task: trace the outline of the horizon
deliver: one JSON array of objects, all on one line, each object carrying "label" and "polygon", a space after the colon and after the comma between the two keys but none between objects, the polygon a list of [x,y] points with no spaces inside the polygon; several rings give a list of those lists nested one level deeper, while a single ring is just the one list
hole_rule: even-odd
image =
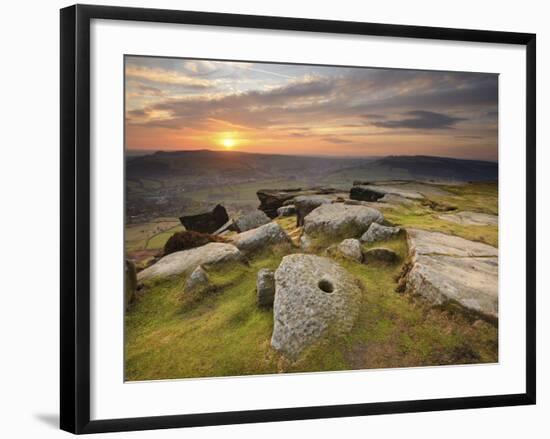
[{"label": "horizon", "polygon": [[153,57],[125,56],[125,146],[128,151],[182,151],[203,150],[316,157],[379,158],[390,156],[427,156],[473,160],[498,161],[498,78],[497,74],[385,69],[361,67],[339,67],[183,59]]},{"label": "horizon", "polygon": [[141,155],[151,155],[157,153],[176,153],[199,152],[204,152],[227,153],[227,154],[236,153],[266,155],[273,155],[294,157],[317,158],[321,158],[341,160],[350,159],[371,159],[375,160],[392,157],[421,157],[471,161],[481,161],[498,163],[498,160],[455,157],[449,156],[443,156],[423,154],[399,154],[401,155],[392,154],[363,156],[341,155],[300,154],[259,152],[243,151],[235,149],[228,150],[226,149],[211,149],[207,148],[197,149],[174,149],[170,150],[166,149],[155,149],[145,148],[143,149],[125,149],[125,155],[130,155],[127,153],[138,153]]}]

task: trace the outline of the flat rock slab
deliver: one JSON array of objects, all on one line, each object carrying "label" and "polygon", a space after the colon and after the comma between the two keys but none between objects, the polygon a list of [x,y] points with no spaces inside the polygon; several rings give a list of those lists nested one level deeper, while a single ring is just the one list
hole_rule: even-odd
[{"label": "flat rock slab", "polygon": [[366,231],[373,222],[382,222],[384,218],[381,212],[373,208],[361,205],[351,205],[340,203],[324,204],[316,208],[304,218],[304,229],[305,233],[311,236],[318,235],[332,237],[358,238]]},{"label": "flat rock slab", "polygon": [[340,335],[350,331],[357,317],[361,295],[361,287],[352,275],[331,259],[313,255],[293,254],[284,257],[275,274],[274,328],[271,343],[274,348],[293,360],[307,347],[328,333]]},{"label": "flat rock slab", "polygon": [[408,240],[412,266],[406,278],[406,286],[408,291],[421,295],[431,303],[440,305],[450,301],[460,304],[467,309],[475,311],[493,318],[498,318],[498,249],[488,245],[441,233],[416,230],[408,230]]},{"label": "flat rock slab", "polygon": [[462,257],[498,257],[498,249],[490,245],[478,242],[467,240],[463,238],[438,232],[433,232],[416,229],[407,229],[408,238],[410,251],[416,254],[429,255],[442,255]]},{"label": "flat rock slab", "polygon": [[167,277],[177,275],[188,275],[196,269],[200,265],[215,265],[224,263],[244,260],[244,256],[237,247],[231,244],[221,243],[208,243],[208,244],[188,250],[179,251],[165,256],[153,265],[138,273],[138,280],[142,281],[154,278]]},{"label": "flat rock slab", "polygon": [[483,213],[464,211],[455,213],[439,215],[439,218],[448,221],[463,225],[485,226],[488,225],[498,225],[498,216]]}]

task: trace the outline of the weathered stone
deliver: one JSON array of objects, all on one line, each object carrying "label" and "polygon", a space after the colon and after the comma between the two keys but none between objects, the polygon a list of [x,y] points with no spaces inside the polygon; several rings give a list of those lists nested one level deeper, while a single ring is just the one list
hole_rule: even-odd
[{"label": "weathered stone", "polygon": [[272,306],[274,301],[275,293],[275,285],[274,272],[266,268],[263,268],[258,271],[257,276],[257,281],[256,286],[258,306],[265,307]]},{"label": "weathered stone", "polygon": [[296,214],[296,209],[294,205],[292,204],[288,204],[290,205],[285,205],[277,209],[277,215],[280,216],[291,216],[295,214]]},{"label": "weathered stone", "polygon": [[203,246],[176,252],[163,257],[151,266],[138,273],[138,280],[142,281],[158,277],[165,277],[177,275],[189,275],[198,265],[215,265],[229,262],[244,261],[244,257],[237,247],[231,244],[221,243],[210,243]]},{"label": "weathered stone", "polygon": [[132,302],[135,296],[136,291],[137,287],[137,276],[135,264],[131,260],[125,259],[125,302],[126,308]]},{"label": "weathered stone", "polygon": [[338,264],[330,259],[313,255],[293,254],[284,257],[275,274],[274,328],[271,343],[272,347],[294,360],[305,348],[329,333],[337,335],[345,334],[350,331],[357,317],[361,295],[361,287],[354,277]]},{"label": "weathered stone", "polygon": [[494,225],[498,225],[498,216],[483,213],[475,212],[463,211],[450,214],[445,214],[439,215],[439,218],[444,220],[453,222],[459,224],[468,226],[472,225],[477,226]]},{"label": "weathered stone", "polygon": [[439,255],[437,254],[459,257],[498,257],[498,249],[487,244],[474,241],[470,241],[453,235],[416,229],[407,229],[407,233],[410,251],[416,254],[425,255]]},{"label": "weathered stone", "polygon": [[350,191],[350,198],[352,199],[372,202],[377,201],[382,201],[394,203],[400,199],[421,200],[425,197],[419,192],[398,187],[382,185],[372,185],[363,185],[353,186]]},{"label": "weathered stone", "polygon": [[[372,191],[386,195],[392,195],[413,200],[422,200],[424,197],[420,192],[413,190],[405,188],[399,185],[394,186],[384,185],[376,185],[356,186],[364,191]],[[364,200],[367,201],[376,201],[374,200]]]},{"label": "weathered stone", "polygon": [[421,295],[430,302],[439,305],[450,301],[461,305],[467,309],[475,311],[492,318],[498,318],[498,249],[488,245],[441,233],[418,230],[407,230],[411,260],[411,268],[406,276],[406,291]]},{"label": "weathered stone", "polygon": [[370,187],[357,185],[358,186],[353,186],[350,190],[350,199],[356,200],[373,202],[377,201],[382,198],[386,193],[379,191],[375,189],[371,189]]},{"label": "weathered stone", "polygon": [[299,196],[294,199],[294,204],[296,208],[297,220],[297,226],[303,226],[305,217],[316,208],[323,204],[327,204],[331,202],[331,200],[323,196],[315,195],[313,196]]},{"label": "weathered stone", "polygon": [[315,236],[342,237],[360,237],[367,230],[371,223],[376,222],[382,222],[384,218],[382,214],[377,210],[369,207],[343,204],[323,204],[315,209],[304,218],[304,231],[311,237]]},{"label": "weathered stone", "polygon": [[184,291],[187,293],[193,293],[206,290],[210,288],[211,284],[208,275],[202,266],[198,265],[188,278],[185,284]]},{"label": "weathered stone", "polygon": [[271,220],[262,210],[257,210],[244,215],[234,220],[235,231],[239,232],[239,233],[259,227],[270,222]]},{"label": "weathered stone", "polygon": [[364,252],[363,257],[363,263],[368,264],[375,262],[379,262],[392,263],[397,262],[399,258],[397,254],[392,250],[387,248],[381,247],[375,247],[377,248],[372,248]]},{"label": "weathered stone", "polygon": [[320,187],[316,187],[312,188],[302,188],[280,189],[262,189],[256,192],[260,202],[259,209],[263,211],[271,218],[275,218],[277,215],[277,209],[285,204],[290,204],[295,197],[302,195],[313,195],[332,194],[340,192],[337,189]]},{"label": "weathered stone", "polygon": [[363,258],[361,247],[359,240],[350,238],[344,240],[335,247],[338,253],[345,257],[346,257],[357,262],[361,262]]},{"label": "weathered stone", "polygon": [[212,233],[216,231],[229,221],[229,218],[225,208],[221,205],[217,204],[211,212],[194,215],[183,216],[179,218],[181,223],[185,226],[186,229],[205,233]]},{"label": "weathered stone", "polygon": [[360,240],[361,242],[370,243],[386,240],[391,238],[399,234],[401,229],[397,227],[390,227],[381,225],[377,223],[372,223],[367,231],[361,236]]},{"label": "weathered stone", "polygon": [[251,253],[268,248],[270,246],[281,244],[291,244],[291,239],[280,225],[274,222],[249,230],[233,237],[233,243],[238,249],[245,253]]}]

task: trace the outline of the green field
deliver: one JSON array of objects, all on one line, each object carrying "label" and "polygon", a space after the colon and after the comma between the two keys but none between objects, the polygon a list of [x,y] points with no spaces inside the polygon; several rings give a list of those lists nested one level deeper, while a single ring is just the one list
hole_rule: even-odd
[{"label": "green field", "polygon": [[[125,332],[126,380],[138,380],[316,371],[322,371],[498,362],[498,326],[453,306],[432,307],[418,297],[396,292],[400,275],[407,262],[408,250],[404,234],[382,244],[399,254],[399,262],[389,265],[378,263],[367,265],[339,259],[340,263],[363,284],[359,317],[351,332],[343,337],[328,336],[307,349],[296,362],[290,362],[270,347],[273,324],[273,310],[257,307],[255,287],[257,270],[264,267],[275,269],[289,249],[278,249],[252,257],[249,265],[235,264],[216,270],[210,269],[209,274],[215,286],[214,290],[202,296],[190,297],[183,292],[184,278],[172,278],[148,282],[125,316]],[[497,245],[497,226],[468,227],[437,219],[439,213],[416,201],[412,205],[383,209],[388,223],[431,230],[438,230]],[[459,210],[470,210],[498,214],[497,184],[472,184],[468,185],[443,187],[450,194],[429,196],[433,202],[451,204]],[[300,230],[295,228],[295,217],[276,219],[297,241]],[[170,234],[172,230],[155,234],[149,241],[156,245]],[[318,249],[317,254],[325,255],[324,249]],[[295,246],[290,252],[300,252]]]}]

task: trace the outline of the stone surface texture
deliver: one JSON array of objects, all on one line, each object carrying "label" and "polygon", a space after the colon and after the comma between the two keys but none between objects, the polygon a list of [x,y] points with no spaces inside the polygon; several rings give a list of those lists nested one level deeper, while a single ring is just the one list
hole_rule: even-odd
[{"label": "stone surface texture", "polygon": [[398,227],[392,227],[381,225],[377,223],[372,223],[367,231],[361,236],[360,240],[361,242],[370,243],[387,240],[395,236],[400,233],[401,229]]},{"label": "stone surface texture", "polygon": [[341,335],[350,331],[357,317],[361,295],[361,287],[357,280],[342,267],[331,259],[313,255],[293,254],[284,257],[275,274],[274,328],[271,343],[273,347],[291,359],[295,359],[303,350],[327,334]]},{"label": "stone surface texture", "polygon": [[168,255],[160,259],[153,265],[138,273],[138,280],[142,281],[158,277],[165,277],[177,275],[188,275],[200,265],[215,265],[230,262],[243,261],[244,257],[237,247],[231,244],[223,243],[208,243],[206,245],[187,250],[179,251]]},{"label": "stone surface texture", "polygon": [[280,225],[274,222],[272,222],[259,227],[239,234],[233,237],[233,242],[236,247],[243,252],[248,254],[268,248],[270,246],[280,244],[291,244],[291,239]]},{"label": "stone surface texture", "polygon": [[275,284],[274,273],[271,269],[263,268],[258,271],[257,276],[256,290],[257,294],[257,301],[259,306],[264,307],[268,307],[273,305],[275,294]]},{"label": "stone surface texture", "polygon": [[457,303],[469,310],[475,311],[493,318],[498,318],[498,249],[489,245],[437,232],[407,229],[411,262],[412,266],[406,277],[406,287],[408,291],[421,295],[432,303],[440,305],[450,301]]}]

